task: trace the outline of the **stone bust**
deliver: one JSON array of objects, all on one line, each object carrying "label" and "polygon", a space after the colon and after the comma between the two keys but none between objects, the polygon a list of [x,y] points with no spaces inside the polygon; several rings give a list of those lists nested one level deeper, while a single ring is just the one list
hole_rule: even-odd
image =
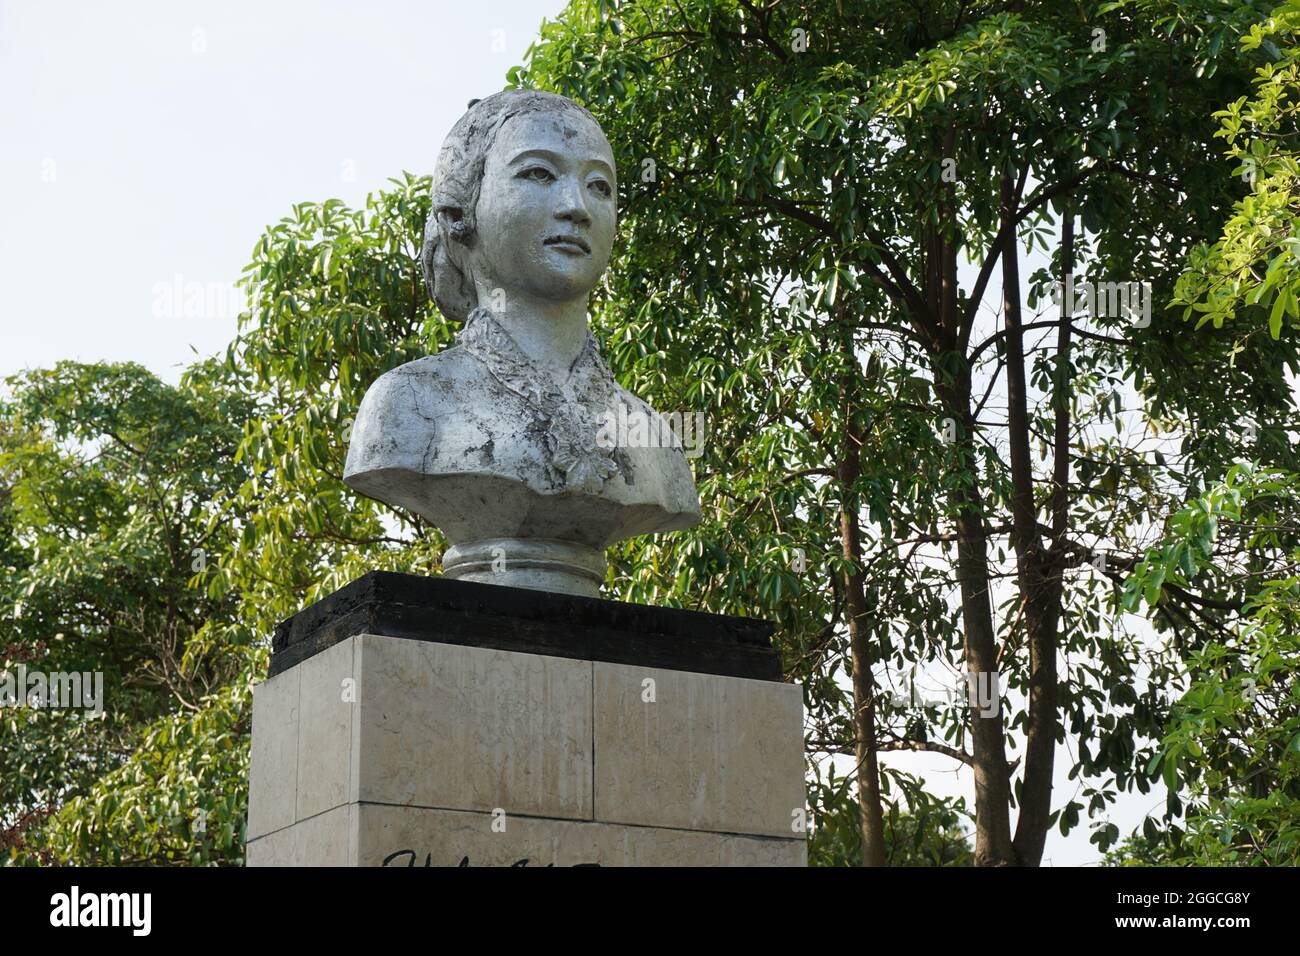
[{"label": "stone bust", "polygon": [[444,316],[465,322],[454,346],[387,372],[369,387],[355,420],[343,481],[361,494],[414,511],[442,530],[451,545],[442,562],[447,577],[598,597],[606,568],[604,549],[627,537],[690,527],[700,521],[699,502],[686,456],[678,441],[613,440],[604,426],[621,416],[651,423],[650,434],[671,435],[660,415],[614,380],[587,325],[588,296],[609,263],[616,226],[616,169],[611,147],[592,114],[569,99],[545,92],[513,90],[472,102],[442,145],[433,179],[433,203],[421,255],[426,284]]}]

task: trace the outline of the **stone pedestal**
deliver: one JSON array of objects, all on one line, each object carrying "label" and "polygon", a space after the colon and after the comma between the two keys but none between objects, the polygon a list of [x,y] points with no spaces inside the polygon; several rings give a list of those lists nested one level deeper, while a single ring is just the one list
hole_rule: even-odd
[{"label": "stone pedestal", "polygon": [[435,578],[373,572],[277,628],[269,679],[255,688],[246,858],[249,865],[435,866],[658,865],[805,865],[801,688],[783,682],[766,622]]}]

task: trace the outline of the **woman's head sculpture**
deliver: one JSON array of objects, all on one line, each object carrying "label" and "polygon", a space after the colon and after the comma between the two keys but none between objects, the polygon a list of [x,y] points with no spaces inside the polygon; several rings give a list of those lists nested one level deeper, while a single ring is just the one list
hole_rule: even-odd
[{"label": "woman's head sculpture", "polygon": [[344,482],[362,494],[408,509],[440,528],[451,545],[442,559],[445,576],[479,582],[596,596],[606,571],[604,549],[623,538],[692,526],[699,521],[699,504],[686,455],[661,416],[615,381],[587,326],[587,298],[609,263],[617,220],[617,181],[613,154],[601,128],[589,111],[562,96],[534,91],[506,91],[472,103],[442,145],[433,179],[431,211],[420,256],[426,283],[444,317],[465,323],[454,347],[389,371],[371,385],[357,414],[344,472]]},{"label": "woman's head sculpture", "polygon": [[[509,90],[473,102],[451,130],[440,151],[432,182],[432,211],[426,226],[421,258],[427,289],[445,316],[463,322],[478,305],[482,288],[509,290],[509,283],[551,286],[540,292],[582,294],[590,291],[608,263],[616,217],[617,194],[613,153],[596,119],[585,108],[564,97],[540,91]],[[563,213],[566,200],[574,205],[573,219],[582,219],[581,205],[589,221],[572,223],[567,235],[590,246],[585,253],[557,242],[554,257],[538,256],[538,235],[520,235],[519,225],[549,229],[548,236],[565,237],[562,223],[545,221]],[[586,197],[573,196],[574,187],[588,192]]]}]

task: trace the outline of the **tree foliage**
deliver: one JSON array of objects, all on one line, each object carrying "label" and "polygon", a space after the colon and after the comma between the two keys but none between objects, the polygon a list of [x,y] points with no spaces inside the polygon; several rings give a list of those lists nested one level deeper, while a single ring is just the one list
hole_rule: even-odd
[{"label": "tree foliage", "polygon": [[[1222,468],[1232,423],[1248,408],[1263,422],[1289,406],[1280,353],[1246,346],[1225,383],[1223,361],[1238,344],[1223,335],[1191,340],[1165,310],[1188,254],[1239,196],[1227,161],[1212,163],[1216,109],[1240,95],[1265,53],[1235,43],[1265,11],[1253,3],[967,4],[647,2],[574,2],[543,34],[512,82],[552,89],[584,102],[604,120],[620,165],[625,240],[596,313],[617,372],[662,407],[708,410],[713,431],[697,470],[707,521],[691,534],[629,545],[616,579],[630,598],[776,617],[790,673],[807,687],[809,756],[853,755],[868,862],[884,863],[884,823],[894,772],[878,755],[899,749],[944,753],[974,770],[976,857],[982,864],[1037,863],[1048,826],[1067,831],[1127,790],[1150,788],[1147,770],[1168,711],[1165,687],[1178,668],[1175,648],[1147,641],[1122,612],[1120,585],[1157,530],[1149,517],[1175,510],[1207,469]],[[976,717],[968,707],[898,707],[890,691],[918,668],[954,675],[1000,673],[1007,692],[996,717]],[[1151,318],[1048,305],[1049,286],[1070,273],[1083,282],[1149,282]],[[1056,748],[1071,739],[1079,793],[1052,795]],[[1158,628],[1198,635],[1199,615],[1173,600],[1156,615]],[[1093,837],[1104,849],[1119,833],[1101,819]],[[1150,416],[1146,435],[1124,423],[1131,413]],[[1184,434],[1180,449],[1151,434]]]},{"label": "tree foliage", "polygon": [[[1186,828],[1160,834],[1151,826],[1116,859],[1128,863],[1295,865],[1300,859],[1297,799],[1300,795],[1300,696],[1295,679],[1300,653],[1300,524],[1295,507],[1300,483],[1293,461],[1277,452],[1294,446],[1298,424],[1292,414],[1268,423],[1243,422],[1245,459],[1169,518],[1163,542],[1149,550],[1126,583],[1125,605],[1155,607],[1192,588],[1210,596],[1200,611],[1214,626],[1210,639],[1185,651],[1187,689],[1173,710],[1171,723],[1151,766],[1171,789],[1190,791]],[[1296,38],[1300,30],[1300,4],[1288,1],[1241,38],[1245,49],[1267,48],[1272,59],[1259,68],[1254,97],[1240,97],[1219,113],[1219,130],[1251,191],[1237,202],[1218,239],[1194,249],[1174,300],[1197,326],[1234,324],[1240,350],[1261,339],[1265,327],[1279,355],[1292,356],[1297,334],[1295,299],[1300,277],[1295,234],[1300,198],[1295,142],[1298,93]],[[1259,467],[1258,462],[1282,458],[1287,468]]]},{"label": "tree foliage", "polygon": [[1174,831],[1160,844],[1156,859],[1189,865],[1295,865],[1300,859],[1300,688],[1296,681],[1300,647],[1300,532],[1296,511],[1300,483],[1293,475],[1238,465],[1218,484],[1172,517],[1165,542],[1150,551],[1128,580],[1127,599],[1135,608],[1142,602],[1157,606],[1169,589],[1189,587],[1210,568],[1223,528],[1246,537],[1235,561],[1213,565],[1213,575],[1224,582],[1223,621],[1216,637],[1187,653],[1188,688],[1173,710],[1170,726],[1149,769],[1162,774],[1171,791],[1187,789],[1190,798],[1185,831]]},{"label": "tree foliage", "polygon": [[[66,363],[10,378],[11,397],[0,411],[0,520],[4,554],[0,585],[7,627],[0,668],[102,675],[102,716],[83,709],[19,707],[0,710],[4,742],[0,750],[0,810],[6,852],[15,860],[162,862],[195,852],[186,832],[160,853],[152,836],[131,826],[117,833],[99,827],[113,813],[159,825],[158,800],[174,804],[181,828],[192,822],[189,810],[201,808],[239,835],[244,777],[227,771],[203,781],[174,774],[148,775],[145,794],[129,794],[118,783],[152,762],[204,761],[208,743],[240,753],[241,740],[203,741],[192,751],[173,728],[200,721],[241,677],[247,681],[255,645],[254,631],[234,626],[235,595],[209,593],[194,584],[208,562],[230,547],[234,535],[219,500],[245,476],[235,457],[241,426],[252,408],[244,394],[208,377],[213,363],[198,363],[180,388],[167,385],[140,366]],[[228,838],[216,855],[233,860],[243,853],[237,839]]]}]

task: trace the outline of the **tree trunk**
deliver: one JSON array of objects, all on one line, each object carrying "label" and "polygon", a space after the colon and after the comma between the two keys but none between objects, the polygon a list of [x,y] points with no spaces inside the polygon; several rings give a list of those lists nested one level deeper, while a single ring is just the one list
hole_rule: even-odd
[{"label": "tree trunk", "polygon": [[[958,459],[952,477],[957,480],[950,497],[957,513],[957,573],[961,599],[966,667],[969,678],[979,688],[982,674],[987,687],[998,670],[998,655],[989,589],[989,570],[983,501],[979,485],[973,445],[973,423],[970,407],[971,387],[969,371],[964,364],[956,376],[945,374],[940,362],[934,362],[938,395],[957,429],[956,450]],[[972,754],[975,788],[976,866],[1014,865],[1015,860],[1011,836],[1009,809],[1011,800],[1001,708],[985,716],[976,702],[970,709]]]},{"label": "tree trunk", "polygon": [[[971,372],[962,350],[963,337],[957,297],[957,249],[946,239],[940,223],[931,228],[927,249],[926,300],[939,325],[940,335],[931,356],[936,392],[956,432],[951,501],[957,516],[957,574],[961,598],[965,662],[971,689],[996,686],[992,681],[998,670],[998,653],[989,588],[990,583],[985,516],[974,444],[974,420],[971,403]],[[972,761],[975,787],[975,865],[980,866],[1003,866],[1015,863],[1010,824],[1011,795],[1000,706],[985,716],[977,701],[970,708]],[[941,204],[947,218],[953,216],[956,204],[950,189]],[[955,131],[947,130],[943,155],[952,155]]]},{"label": "tree trunk", "polygon": [[842,324],[842,349],[846,366],[841,383],[841,398],[846,440],[838,470],[841,487],[840,528],[842,554],[857,570],[844,573],[844,584],[852,664],[856,765],[862,836],[862,866],[887,866],[885,846],[876,731],[875,683],[871,668],[874,661],[870,639],[869,609],[866,598],[857,498],[854,488],[861,471],[860,460],[863,438],[861,429],[853,420],[857,360],[850,331]]},{"label": "tree trunk", "polygon": [[[1057,657],[1062,596],[1063,553],[1056,543],[1063,540],[1067,522],[1070,412],[1069,400],[1070,296],[1062,297],[1053,393],[1054,419],[1053,479],[1050,500],[1054,541],[1051,549],[1043,549],[1033,499],[1032,476],[1023,478],[1015,474],[1017,460],[1022,454],[1027,467],[1029,445],[1024,378],[1024,354],[1020,325],[1018,252],[1014,246],[1004,251],[1004,290],[1014,290],[1014,298],[1006,298],[1008,368],[1019,370],[1009,381],[1010,427],[1012,444],[1013,479],[1017,503],[1015,518],[1018,579],[1024,608],[1029,659],[1029,703],[1024,775],[1014,845],[1020,865],[1037,866],[1041,863],[1051,811],[1055,748],[1059,723]],[[1070,274],[1073,262],[1073,217],[1067,210],[1062,229],[1062,281]],[[1021,501],[1022,486],[1027,486],[1027,501]]]},{"label": "tree trunk", "polygon": [[[856,506],[842,507],[840,517],[844,558],[854,562],[859,570],[845,574],[845,590],[851,651],[859,803],[862,823],[862,866],[886,866],[886,858],[876,733],[875,683],[871,668],[873,660],[870,644],[870,630],[867,618],[869,611],[865,597],[860,541]],[[855,477],[852,465],[847,461],[841,464],[840,475],[846,486]]]}]

